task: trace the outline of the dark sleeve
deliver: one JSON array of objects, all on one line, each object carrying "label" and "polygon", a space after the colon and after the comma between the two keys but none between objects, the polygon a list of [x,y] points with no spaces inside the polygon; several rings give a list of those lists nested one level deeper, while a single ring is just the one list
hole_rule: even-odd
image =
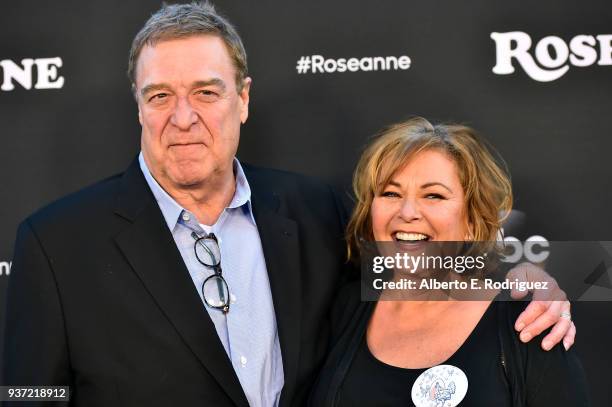
[{"label": "dark sleeve", "polygon": [[540,348],[540,344],[545,334],[542,334],[532,340],[528,346],[526,373],[527,393],[527,406],[532,407],[565,406],[581,407],[590,405],[585,374],[581,364],[572,347],[568,352],[560,343],[549,351],[544,351]]},{"label": "dark sleeve", "polygon": [[349,194],[345,191],[341,191],[335,188],[330,187],[332,190],[338,214],[340,219],[342,230],[345,230],[349,220],[353,207],[353,203],[351,199]]},{"label": "dark sleeve", "polygon": [[[52,267],[52,262],[47,256],[30,223],[26,220],[20,226],[18,230],[12,269],[8,284],[6,311],[5,339],[3,352],[2,381],[3,385],[70,385],[70,370],[64,322],[58,289]],[[52,403],[42,401],[41,405],[51,406]],[[27,402],[19,405],[32,405]]]},{"label": "dark sleeve", "polygon": [[353,204],[349,194],[345,191],[342,192],[330,186],[331,193],[333,197],[342,233],[342,238],[345,261],[343,265],[340,283],[343,287],[347,284],[360,279],[360,270],[358,265],[353,261],[349,261],[347,257],[348,252],[347,251],[346,236],[345,234],[352,210]]},{"label": "dark sleeve", "polygon": [[528,407],[568,406],[577,407],[590,406],[588,391],[585,374],[581,364],[573,348],[566,352],[562,344],[558,344],[549,351],[544,351],[541,347],[542,340],[550,332],[549,328],[526,344],[522,343],[518,338],[518,333],[512,328],[516,319],[528,304],[528,302],[518,301],[511,301],[507,324],[522,355],[520,359],[524,369],[524,375],[526,394],[525,400]]},{"label": "dark sleeve", "polygon": [[333,304],[330,317],[331,325],[331,332],[330,349],[333,347],[344,332],[347,326],[353,318],[355,310],[360,305],[360,288],[359,281],[355,281],[345,284],[339,292]]}]

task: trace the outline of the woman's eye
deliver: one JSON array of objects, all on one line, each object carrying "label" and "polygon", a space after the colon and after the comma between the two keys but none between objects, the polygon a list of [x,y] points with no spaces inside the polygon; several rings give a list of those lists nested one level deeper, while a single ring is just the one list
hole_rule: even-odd
[{"label": "woman's eye", "polygon": [[428,199],[433,199],[431,200],[438,199],[443,199],[445,198],[441,195],[436,193],[429,193],[431,194],[427,194],[426,197]]},{"label": "woman's eye", "polygon": [[397,192],[389,191],[385,191],[380,195],[383,197],[399,197],[399,194]]}]

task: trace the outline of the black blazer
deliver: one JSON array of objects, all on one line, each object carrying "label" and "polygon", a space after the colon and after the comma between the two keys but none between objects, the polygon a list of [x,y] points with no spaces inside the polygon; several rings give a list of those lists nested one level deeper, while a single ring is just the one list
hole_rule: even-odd
[{"label": "black blazer", "polygon": [[[135,160],[125,173],[108,179],[53,203],[25,220],[19,227],[7,298],[3,375],[3,384],[34,385],[70,385],[72,392],[71,406],[248,406],[247,400],[209,317],[200,299],[158,206]],[[346,212],[329,187],[305,177],[279,171],[260,169],[245,165],[244,170],[252,190],[252,203],[268,270],[279,333],[285,379],[281,400],[283,406],[303,405],[324,358],[330,330],[328,312],[345,267],[343,233]]]}]

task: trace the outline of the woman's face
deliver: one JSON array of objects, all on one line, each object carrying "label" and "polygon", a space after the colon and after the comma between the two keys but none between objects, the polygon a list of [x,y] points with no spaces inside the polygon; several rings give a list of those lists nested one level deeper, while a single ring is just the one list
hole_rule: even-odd
[{"label": "woman's face", "polygon": [[467,239],[470,233],[466,215],[465,197],[455,162],[444,153],[436,150],[427,150],[417,154],[395,173],[380,195],[375,196],[371,210],[373,234],[376,241],[418,242],[423,240],[436,241],[462,241]]}]

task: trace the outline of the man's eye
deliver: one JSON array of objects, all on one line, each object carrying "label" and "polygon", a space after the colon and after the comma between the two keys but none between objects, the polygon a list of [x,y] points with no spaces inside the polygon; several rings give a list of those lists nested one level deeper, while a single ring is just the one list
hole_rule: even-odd
[{"label": "man's eye", "polygon": [[196,93],[206,97],[215,97],[219,95],[215,92],[211,90],[201,90]]},{"label": "man's eye", "polygon": [[161,100],[167,97],[169,95],[165,93],[160,93],[153,95],[149,100],[149,101],[160,100]]}]

